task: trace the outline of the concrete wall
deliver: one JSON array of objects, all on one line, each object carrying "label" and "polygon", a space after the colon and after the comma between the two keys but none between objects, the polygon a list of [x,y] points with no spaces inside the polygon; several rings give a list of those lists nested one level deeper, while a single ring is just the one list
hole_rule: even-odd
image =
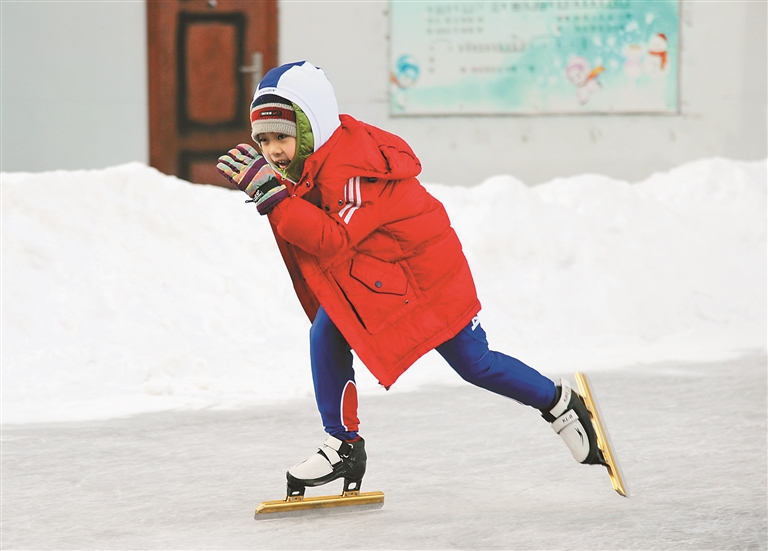
[{"label": "concrete wall", "polygon": [[[280,1],[280,62],[307,59],[324,68],[334,84],[342,111],[404,136],[424,161],[423,181],[473,185],[494,174],[511,174],[532,185],[559,176],[595,172],[633,181],[690,160],[718,156],[752,160],[768,157],[766,138],[767,55],[766,2],[682,2],[681,115],[671,116],[538,116],[390,118],[388,114],[388,1]],[[143,2],[24,2],[0,3],[2,26],[2,171],[98,168],[131,161],[148,162],[148,142],[145,7]]]},{"label": "concrete wall", "polygon": [[39,171],[57,169],[101,168],[132,161],[148,162],[148,118],[146,29],[145,6],[143,2],[87,2],[53,1],[27,1],[0,3],[2,50],[2,129],[1,159],[3,171]]}]

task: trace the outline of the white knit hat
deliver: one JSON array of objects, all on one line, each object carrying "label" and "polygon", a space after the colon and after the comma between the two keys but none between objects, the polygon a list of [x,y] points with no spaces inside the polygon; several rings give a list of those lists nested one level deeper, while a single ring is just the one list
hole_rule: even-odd
[{"label": "white knit hat", "polygon": [[252,136],[256,141],[258,134],[272,132],[296,137],[297,133],[296,128],[296,116],[294,108],[291,102],[279,96],[272,94],[266,94],[257,98],[253,103],[251,107],[251,114]]}]

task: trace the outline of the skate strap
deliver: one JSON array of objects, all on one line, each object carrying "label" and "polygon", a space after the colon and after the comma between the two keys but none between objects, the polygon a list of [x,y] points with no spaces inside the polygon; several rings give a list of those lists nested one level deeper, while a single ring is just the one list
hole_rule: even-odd
[{"label": "skate strap", "polygon": [[328,436],[318,452],[326,458],[331,465],[335,465],[341,461],[341,458],[339,452],[345,443],[338,439],[332,436]]},{"label": "skate strap", "polygon": [[569,425],[574,422],[579,420],[577,413],[572,409],[570,409],[551,423],[553,430],[558,434]]},{"label": "skate strap", "polygon": [[550,409],[550,413],[553,417],[557,418],[563,415],[566,411],[570,404],[572,389],[567,379],[561,379],[561,396],[554,408]]}]

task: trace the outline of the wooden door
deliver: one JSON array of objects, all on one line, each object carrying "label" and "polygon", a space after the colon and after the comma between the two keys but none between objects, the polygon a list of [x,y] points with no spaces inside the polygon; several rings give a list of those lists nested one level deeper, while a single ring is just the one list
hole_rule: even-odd
[{"label": "wooden door", "polygon": [[192,182],[228,186],[227,182],[214,170],[218,157],[239,143],[248,142],[250,133],[249,104],[261,75],[277,64],[277,0],[147,0],[149,92],[150,165],[165,173],[175,175]]}]

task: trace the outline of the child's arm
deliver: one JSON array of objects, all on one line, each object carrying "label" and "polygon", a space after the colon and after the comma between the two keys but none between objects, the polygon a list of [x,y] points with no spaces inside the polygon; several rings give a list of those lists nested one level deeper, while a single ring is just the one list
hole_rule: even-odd
[{"label": "child's arm", "polygon": [[415,188],[409,180],[388,184],[384,181],[362,184],[362,199],[338,213],[328,213],[302,198],[294,197],[285,200],[275,207],[270,215],[270,219],[275,226],[278,234],[288,242],[297,246],[310,254],[323,258],[329,258],[357,244],[381,226],[393,221],[397,217],[407,217],[411,209],[415,214],[423,203],[418,192],[409,194],[407,201],[403,200],[408,188],[412,191],[423,190],[417,182]]}]

